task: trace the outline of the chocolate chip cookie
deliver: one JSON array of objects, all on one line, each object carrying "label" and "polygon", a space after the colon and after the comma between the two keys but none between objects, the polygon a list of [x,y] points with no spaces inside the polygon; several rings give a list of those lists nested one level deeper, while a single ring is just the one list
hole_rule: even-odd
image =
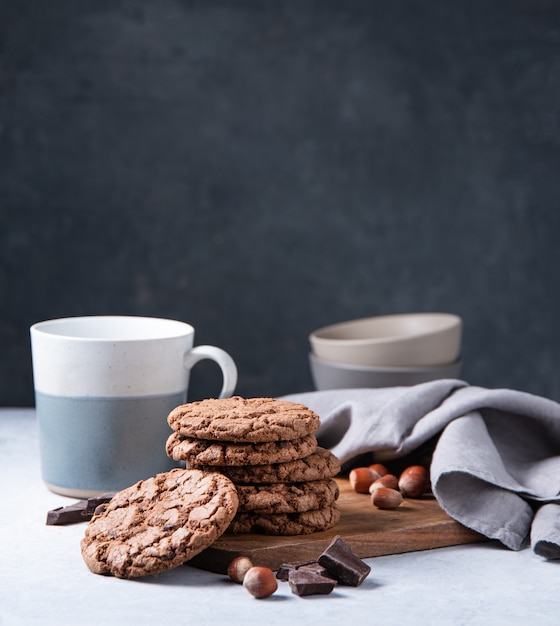
[{"label": "chocolate chip cookie", "polygon": [[280,483],[261,485],[237,485],[239,504],[238,512],[248,512],[269,514],[288,513],[296,513],[320,509],[332,504],[338,499],[339,491],[337,483],[332,479],[325,479],[321,480],[294,483]]},{"label": "chocolate chip cookie", "polygon": [[82,557],[91,571],[98,574],[111,574],[122,579],[156,574],[182,564],[209,546],[228,528],[238,509],[238,498],[235,485],[226,477],[218,473],[207,473],[197,470],[184,470],[178,468],[138,483],[117,493],[107,505],[101,505],[88,524],[81,545]]},{"label": "chocolate chip cookie", "polygon": [[314,435],[308,435],[304,437],[287,441],[277,441],[258,443],[243,443],[224,441],[206,440],[184,436],[174,431],[169,437],[166,444],[166,451],[169,457],[177,461],[185,461],[188,466],[205,465],[220,466],[224,465],[243,466],[287,462],[308,456],[318,448],[317,440]]},{"label": "chocolate chip cookie", "polygon": [[208,399],[177,406],[168,416],[168,423],[171,428],[182,435],[199,439],[253,443],[257,443],[297,439],[313,433],[319,428],[320,422],[319,416],[309,408],[302,404],[271,398],[244,398],[236,396],[230,398],[220,399]]},{"label": "chocolate chip cookie", "polygon": [[284,463],[278,463],[249,466],[201,466],[197,468],[207,471],[218,471],[228,477],[237,485],[247,485],[267,483],[279,483],[311,481],[335,477],[340,471],[341,467],[339,459],[328,450],[318,447],[315,452],[303,458]]},{"label": "chocolate chip cookie", "polygon": [[340,512],[336,503],[321,509],[297,513],[274,514],[254,513],[237,513],[226,533],[239,534],[252,533],[281,536],[289,536],[314,533],[334,527],[340,519]]}]

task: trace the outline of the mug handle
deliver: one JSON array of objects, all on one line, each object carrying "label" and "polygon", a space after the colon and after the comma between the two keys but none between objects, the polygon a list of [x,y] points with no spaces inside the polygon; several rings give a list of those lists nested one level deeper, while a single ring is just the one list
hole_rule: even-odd
[{"label": "mug handle", "polygon": [[224,398],[231,397],[235,390],[238,375],[235,363],[230,355],[222,349],[215,346],[207,345],[201,345],[193,348],[184,355],[184,367],[189,370],[198,362],[205,359],[210,359],[216,362],[219,366],[222,372],[223,378],[223,383],[219,398]]}]

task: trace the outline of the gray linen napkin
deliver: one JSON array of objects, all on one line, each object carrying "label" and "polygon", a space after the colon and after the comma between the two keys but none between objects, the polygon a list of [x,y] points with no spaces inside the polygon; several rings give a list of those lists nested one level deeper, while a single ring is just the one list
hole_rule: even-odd
[{"label": "gray linen napkin", "polygon": [[459,380],[438,380],[414,386],[377,389],[340,389],[287,395],[285,399],[303,403],[319,414],[321,425],[317,435],[320,445],[330,449],[346,467],[365,453],[371,453],[374,461],[381,462],[404,457],[432,438],[436,440],[430,469],[433,492],[442,508],[457,521],[489,538],[499,540],[510,549],[519,550],[530,542],[534,552],[546,558],[560,558],[560,403],[521,391],[476,387]]}]

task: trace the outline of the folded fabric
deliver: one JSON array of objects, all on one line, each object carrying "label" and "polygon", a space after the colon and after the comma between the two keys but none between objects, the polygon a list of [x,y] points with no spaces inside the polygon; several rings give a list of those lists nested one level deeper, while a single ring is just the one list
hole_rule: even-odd
[{"label": "folded fabric", "polygon": [[499,540],[510,549],[519,550],[530,543],[535,553],[548,558],[560,558],[560,403],[528,393],[506,389],[490,389],[472,386],[463,381],[445,379],[413,386],[378,389],[340,389],[287,395],[285,399],[303,403],[319,414],[321,425],[317,435],[320,445],[330,449],[346,467],[365,453],[370,453],[377,463],[406,456],[434,437],[436,441],[430,469],[433,492],[441,507],[454,519],[489,538]]},{"label": "folded fabric", "polygon": [[553,503],[543,504],[537,511],[534,518],[531,530],[531,544],[535,553],[548,559],[556,559],[560,558],[560,505]]}]

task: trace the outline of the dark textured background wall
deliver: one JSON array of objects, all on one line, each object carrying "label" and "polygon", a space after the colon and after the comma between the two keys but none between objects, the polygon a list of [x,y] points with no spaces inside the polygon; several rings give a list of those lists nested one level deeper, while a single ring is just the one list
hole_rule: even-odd
[{"label": "dark textured background wall", "polygon": [[[476,385],[512,387],[560,399],[560,296],[557,277],[560,259],[560,4],[553,1],[416,1],[83,0],[0,0],[0,406],[33,404],[28,326],[41,319],[80,314],[133,314],[162,316],[190,321],[197,329],[197,343],[214,343],[228,349],[239,364],[241,395],[273,395],[310,389],[307,335],[312,329],[336,321],[370,315],[410,311],[452,311],[464,317],[464,378]],[[219,377],[211,365],[200,365],[193,376],[191,399],[216,393]]]}]

